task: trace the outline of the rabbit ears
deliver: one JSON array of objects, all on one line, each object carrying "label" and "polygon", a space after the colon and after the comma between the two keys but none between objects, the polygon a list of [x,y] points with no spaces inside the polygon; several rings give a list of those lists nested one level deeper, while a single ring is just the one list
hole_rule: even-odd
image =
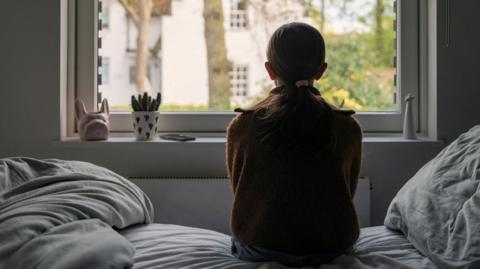
[{"label": "rabbit ears", "polygon": [[[75,116],[77,120],[84,116],[87,112],[84,104],[82,100],[78,99],[75,102]],[[103,99],[99,113],[104,113],[109,114],[109,108],[107,99]]]},{"label": "rabbit ears", "polygon": [[107,99],[103,99],[102,102],[100,109],[101,110],[98,112],[103,113],[109,114],[109,107]]}]

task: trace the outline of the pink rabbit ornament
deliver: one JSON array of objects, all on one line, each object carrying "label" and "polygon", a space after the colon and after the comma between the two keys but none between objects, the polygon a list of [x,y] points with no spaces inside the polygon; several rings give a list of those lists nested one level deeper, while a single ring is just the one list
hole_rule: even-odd
[{"label": "pink rabbit ornament", "polygon": [[108,104],[107,99],[103,99],[101,106],[100,111],[96,112],[87,112],[84,104],[81,100],[77,99],[75,102],[75,114],[77,122],[77,127],[81,140],[87,141],[104,140],[108,139],[109,131],[109,108]]}]

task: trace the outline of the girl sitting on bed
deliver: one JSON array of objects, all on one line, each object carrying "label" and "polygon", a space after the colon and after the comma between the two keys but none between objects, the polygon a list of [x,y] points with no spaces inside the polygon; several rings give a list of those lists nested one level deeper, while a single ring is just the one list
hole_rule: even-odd
[{"label": "girl sitting on bed", "polygon": [[289,23],[278,28],[269,41],[265,66],[270,78],[275,82],[276,86],[265,99],[250,110],[236,109],[240,114],[232,120],[227,130],[227,167],[234,195],[231,220],[232,242],[232,254],[241,260],[258,261],[275,261],[291,266],[305,266],[326,263],[350,249],[359,236],[359,227],[353,201],[360,167],[362,131],[356,120],[351,116],[354,112],[337,109],[325,101],[313,84],[314,80],[319,80],[327,68],[324,39],[314,27],[301,23]]}]

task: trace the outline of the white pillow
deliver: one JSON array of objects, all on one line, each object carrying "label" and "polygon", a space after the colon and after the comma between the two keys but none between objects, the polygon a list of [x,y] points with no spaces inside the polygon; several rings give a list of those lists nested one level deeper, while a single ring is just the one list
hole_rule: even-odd
[{"label": "white pillow", "polygon": [[385,224],[388,228],[402,231],[409,241],[423,254],[428,257],[440,268],[480,268],[480,192],[479,188],[480,178],[480,124],[459,137],[423,167],[404,185],[390,204],[385,220]]}]

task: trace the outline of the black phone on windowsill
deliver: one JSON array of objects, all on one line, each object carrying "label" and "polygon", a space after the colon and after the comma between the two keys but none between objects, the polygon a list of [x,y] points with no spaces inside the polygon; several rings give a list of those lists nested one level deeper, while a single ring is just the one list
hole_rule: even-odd
[{"label": "black phone on windowsill", "polygon": [[194,141],[196,138],[192,136],[183,135],[179,134],[166,134],[164,135],[160,135],[160,138],[163,139],[167,140],[180,141],[184,142],[189,141]]}]

